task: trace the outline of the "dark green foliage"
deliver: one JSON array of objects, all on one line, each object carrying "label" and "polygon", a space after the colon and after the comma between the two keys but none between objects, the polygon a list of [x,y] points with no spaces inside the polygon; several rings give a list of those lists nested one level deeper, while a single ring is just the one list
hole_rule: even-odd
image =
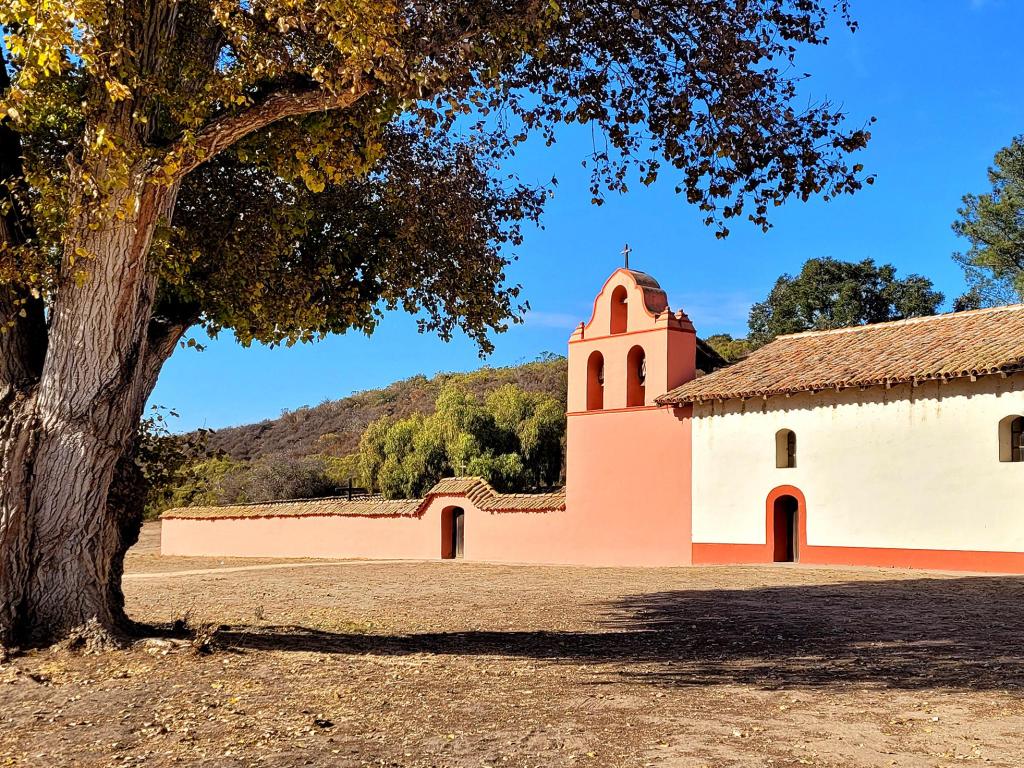
[{"label": "dark green foliage", "polygon": [[[520,220],[536,220],[546,192],[497,181],[490,164],[466,145],[455,145],[437,136],[428,139],[394,126],[382,132],[383,155],[371,172],[312,191],[301,179],[286,180],[250,163],[263,155],[260,148],[243,145],[237,153],[223,153],[186,178],[176,212],[176,226],[163,257],[162,309],[170,314],[202,311],[202,323],[211,334],[230,327],[242,344],[308,341],[351,330],[372,333],[384,310],[402,309],[420,316],[420,330],[434,332],[447,340],[457,327],[475,340],[484,352],[493,348],[487,332],[505,330],[507,320],[518,321],[517,286],[505,286],[503,247],[520,243]],[[365,148],[357,145],[347,151],[360,156]]]},{"label": "dark green foliage", "polygon": [[155,404],[140,424],[134,460],[138,470],[136,476],[140,485],[137,492],[145,496],[144,513],[147,518],[155,517],[165,510],[176,505],[173,494],[190,472],[191,466],[204,455],[209,430],[200,430],[183,436],[171,434],[167,420],[177,417],[178,413]]},{"label": "dark green foliage", "polygon": [[957,253],[954,257],[964,268],[971,290],[963,299],[963,306],[991,306],[1024,301],[1024,135],[1013,138],[1011,144],[998,152],[988,174],[992,191],[981,195],[968,194],[963,199],[963,207],[959,209],[960,219],[952,225],[956,233],[968,239],[971,247],[964,253]]},{"label": "dark green foliage", "polygon": [[871,258],[858,262],[845,262],[830,258],[809,259],[796,277],[785,274],[780,277],[765,301],[753,305],[749,315],[750,342],[758,347],[783,334],[860,325],[935,314],[944,299],[942,294],[934,290],[931,280],[916,274],[897,280],[895,267],[891,265],[876,265]]}]

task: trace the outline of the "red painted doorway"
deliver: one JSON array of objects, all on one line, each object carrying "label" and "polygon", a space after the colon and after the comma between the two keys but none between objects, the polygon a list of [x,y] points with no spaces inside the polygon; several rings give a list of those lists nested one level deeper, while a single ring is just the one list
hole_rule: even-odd
[{"label": "red painted doorway", "polygon": [[451,507],[443,510],[441,516],[442,530],[441,553],[442,559],[461,559],[464,555],[464,539],[465,517],[464,510],[459,507]]},{"label": "red painted doorway", "polygon": [[773,561],[778,562],[799,562],[799,522],[800,506],[798,501],[793,495],[782,495],[774,500],[773,509]]}]

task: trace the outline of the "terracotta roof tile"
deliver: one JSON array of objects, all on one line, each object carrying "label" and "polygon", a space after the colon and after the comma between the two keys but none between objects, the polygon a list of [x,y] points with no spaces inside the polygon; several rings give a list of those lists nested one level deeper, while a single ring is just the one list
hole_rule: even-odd
[{"label": "terracotta roof tile", "polygon": [[657,314],[668,309],[668,304],[667,295],[658,282],[654,277],[648,274],[634,270],[628,270],[632,276],[638,287],[642,290],[645,304],[650,311]]},{"label": "terracotta roof tile", "polygon": [[528,494],[499,494],[481,477],[456,477],[443,479],[430,489],[424,499],[388,500],[376,497],[349,500],[343,497],[265,502],[235,505],[175,508],[162,513],[162,519],[197,519],[294,516],[360,516],[383,517],[413,517],[421,515],[434,497],[464,497],[483,511],[500,512],[560,511],[565,509],[565,494],[563,490],[548,493]]},{"label": "terracotta roof tile", "polygon": [[739,362],[689,382],[656,399],[659,404],[676,404],[782,394],[833,388],[860,387],[1024,371],[1024,305],[1009,306],[826,331],[800,333],[780,337]]},{"label": "terracotta roof tile", "polygon": [[302,516],[416,516],[419,512],[420,500],[385,500],[378,498],[348,500],[342,497],[332,498],[293,500],[218,506],[199,506],[170,509],[160,516],[164,519],[187,518],[212,518]]}]

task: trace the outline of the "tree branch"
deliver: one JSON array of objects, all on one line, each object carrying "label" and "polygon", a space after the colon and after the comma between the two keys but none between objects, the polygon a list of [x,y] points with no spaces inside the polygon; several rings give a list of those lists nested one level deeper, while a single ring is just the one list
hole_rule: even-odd
[{"label": "tree branch", "polygon": [[321,88],[302,90],[284,90],[272,92],[259,102],[238,113],[215,119],[199,131],[191,141],[179,143],[171,152],[171,157],[178,155],[181,159],[176,175],[179,180],[201,164],[247,136],[279,120],[324,111],[343,109],[350,107],[373,90],[372,82],[368,82],[353,85],[349,90],[342,93],[331,93]]}]

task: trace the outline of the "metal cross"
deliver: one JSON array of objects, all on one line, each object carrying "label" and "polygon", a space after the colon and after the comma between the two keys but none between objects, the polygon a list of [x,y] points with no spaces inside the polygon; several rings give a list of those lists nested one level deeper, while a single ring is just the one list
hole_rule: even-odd
[{"label": "metal cross", "polygon": [[629,270],[629,256],[631,252],[631,249],[627,242],[622,252],[623,257],[624,255],[624,267]]}]

